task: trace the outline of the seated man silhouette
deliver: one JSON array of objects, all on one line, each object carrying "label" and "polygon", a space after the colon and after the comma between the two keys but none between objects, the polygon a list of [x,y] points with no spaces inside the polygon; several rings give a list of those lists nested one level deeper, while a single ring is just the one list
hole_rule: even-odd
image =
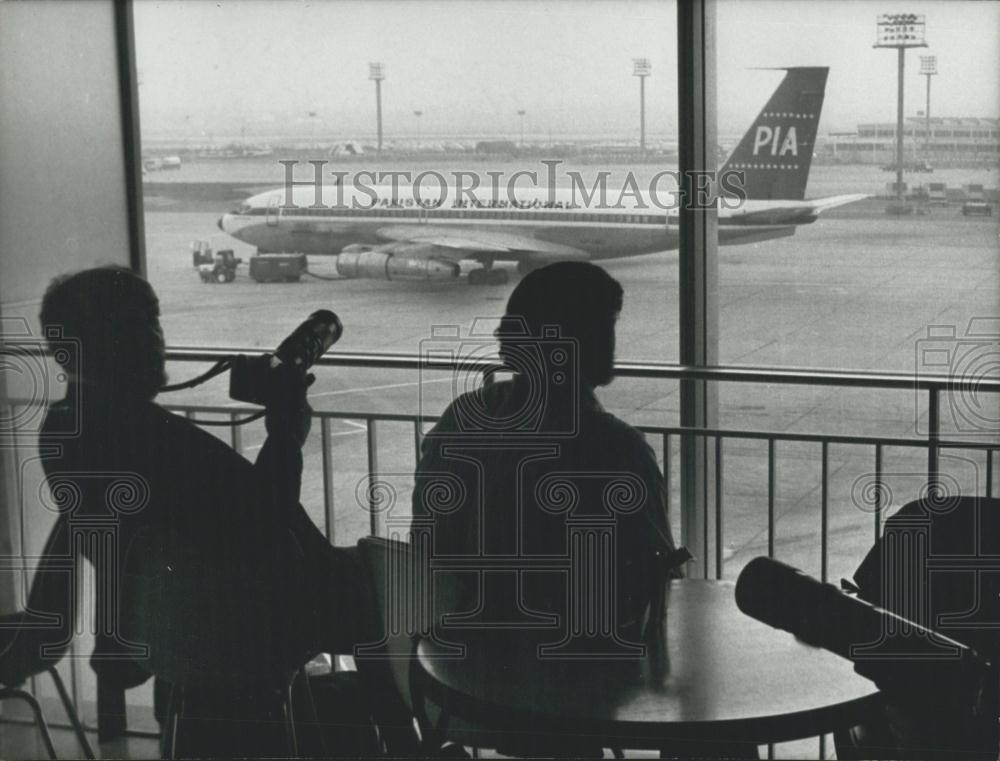
[{"label": "seated man silhouette", "polygon": [[[101,684],[122,690],[149,678],[135,645],[117,628],[124,617],[117,596],[129,564],[141,563],[151,553],[165,559],[163,567],[175,574],[184,569],[204,580],[206,588],[234,590],[232,597],[220,594],[216,610],[245,618],[245,632],[292,671],[320,652],[343,653],[367,637],[361,566],[350,551],[331,546],[299,503],[303,446],[311,422],[304,374],[284,364],[270,387],[265,419],[267,438],[254,464],[187,419],[162,409],[154,400],[165,381],[165,353],[157,297],[148,282],[124,268],[106,266],[55,279],[44,296],[40,318],[43,330],[74,342],[78,350],[54,353],[69,377],[66,397],[50,406],[39,441],[46,478],[60,512],[45,552],[45,567],[53,567],[52,558],[70,558],[78,578],[82,555],[96,571],[96,645],[91,661]],[[73,620],[76,607],[73,578],[67,574],[62,592],[45,603],[46,611]],[[232,736],[214,746],[188,747],[188,751],[247,755],[275,749],[234,745]],[[179,614],[161,624],[179,630],[201,624]],[[128,493],[116,491],[115,483],[128,483]],[[268,664],[245,663],[248,671]]]},{"label": "seated man silhouette", "polygon": [[[665,509],[664,484],[655,456],[640,432],[603,409],[594,392],[613,379],[616,320],[624,302],[621,285],[600,268],[589,263],[563,262],[532,271],[514,288],[497,331],[500,358],[513,377],[486,384],[453,400],[424,441],[414,481],[412,535],[428,532],[432,562],[443,564],[461,555],[479,558],[479,569],[454,572],[459,592],[445,626],[534,630],[550,641],[550,654],[639,654],[651,607],[661,596],[665,574],[679,575],[680,552],[675,549]],[[486,570],[491,558],[503,558],[507,566]]]}]

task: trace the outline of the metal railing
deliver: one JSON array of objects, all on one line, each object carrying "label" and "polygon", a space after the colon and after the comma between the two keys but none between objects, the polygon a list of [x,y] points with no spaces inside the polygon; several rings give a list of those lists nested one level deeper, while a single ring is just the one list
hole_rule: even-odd
[{"label": "metal railing", "polygon": [[[710,551],[709,531],[701,537],[702,574],[722,578],[724,535],[724,440],[762,440],[767,442],[768,504],[768,555],[775,555],[776,445],[781,441],[820,444],[821,521],[820,526],[821,578],[828,580],[829,452],[831,445],[870,446],[874,451],[873,474],[875,500],[882,492],[884,451],[888,446],[927,449],[927,481],[932,483],[939,478],[940,451],[947,448],[981,450],[985,456],[985,496],[993,495],[995,454],[1000,448],[1000,441],[946,440],[941,436],[940,399],[943,392],[1000,393],[1000,380],[961,379],[944,376],[919,376],[903,373],[727,367],[697,368],[661,363],[627,361],[616,364],[616,377],[665,380],[807,386],[926,392],[928,401],[927,435],[923,437],[884,436],[710,428],[639,424],[634,427],[660,440],[665,478],[666,509],[670,511],[671,440],[685,436],[704,439],[714,444],[714,553]],[[330,420],[363,421],[365,429],[369,481],[378,478],[377,424],[385,422],[412,423],[416,461],[425,424],[436,422],[437,417],[403,413],[313,411],[314,419],[319,419],[323,461],[325,533],[332,541],[334,508],[330,477],[331,457]],[[318,360],[318,366],[401,371],[438,370],[482,373],[486,383],[500,367],[496,361],[487,359],[452,361],[401,354],[331,353]],[[198,415],[223,414],[234,420],[255,410],[251,407],[219,407],[210,405],[169,404],[165,407],[197,421]],[[242,350],[235,349],[175,348],[167,354],[172,361],[213,362]],[[882,513],[888,505],[873,505],[873,538],[880,536]],[[373,495],[369,510],[371,535],[380,533]],[[239,428],[233,428],[231,444],[240,451]]]},{"label": "metal railing", "polygon": [[[704,530],[698,547],[691,548],[700,556],[700,573],[722,579],[725,562],[725,441],[766,441],[767,501],[767,554],[773,557],[776,549],[777,498],[776,451],[778,444],[794,442],[819,445],[820,451],[819,484],[820,498],[819,533],[821,578],[827,581],[829,558],[830,478],[830,446],[843,445],[870,447],[874,455],[873,540],[881,534],[882,512],[888,505],[879,504],[883,479],[885,449],[892,447],[927,449],[927,482],[934,483],[939,476],[941,450],[949,448],[975,450],[985,455],[985,496],[994,495],[994,463],[1000,440],[948,440],[942,437],[940,414],[943,393],[1000,393],[1000,379],[962,379],[945,376],[916,376],[912,374],[731,367],[698,368],[651,362],[622,362],[615,365],[618,378],[823,387],[905,391],[926,395],[928,415],[926,436],[849,435],[814,432],[710,428],[642,424],[635,426],[661,447],[667,509],[671,510],[672,446],[686,437],[712,444],[714,500],[706,504],[705,526],[714,525],[714,531]],[[397,413],[315,410],[312,417],[318,422],[322,462],[323,530],[332,542],[337,508],[333,486],[332,423],[337,420],[361,421],[364,431],[368,483],[372,484],[379,478],[378,426],[387,423],[410,423],[416,464],[425,427],[437,418],[416,413]],[[443,370],[481,373],[488,384],[499,367],[496,361],[480,359],[453,361],[398,354],[331,353],[319,359],[318,366],[390,371]],[[163,406],[197,422],[206,416],[235,420],[256,409],[248,406],[167,403]],[[243,349],[177,347],[167,352],[169,362],[213,362],[236,353],[257,353]],[[380,531],[375,489],[368,489],[369,533],[377,535]],[[79,658],[72,658],[71,673],[75,701],[79,701],[78,680]],[[229,442],[239,452],[243,448],[241,428],[232,427]],[[23,495],[17,495],[23,528],[25,516]],[[680,505],[682,521],[687,519],[684,505]]]}]

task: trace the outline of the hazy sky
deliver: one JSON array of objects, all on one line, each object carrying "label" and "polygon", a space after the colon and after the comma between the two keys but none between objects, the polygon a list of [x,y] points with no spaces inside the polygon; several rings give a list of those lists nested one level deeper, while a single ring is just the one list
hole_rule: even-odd
[{"label": "hazy sky", "polygon": [[[628,137],[638,132],[638,82],[632,75],[632,57],[649,57],[654,71],[647,83],[647,124],[651,134],[672,135],[676,127],[675,5],[670,1],[547,0],[530,2],[488,0],[328,2],[254,0],[189,2],[138,0],[135,12],[143,127],[153,132],[166,128],[233,135],[245,124],[249,135],[285,132],[369,136],[374,132],[374,86],[368,79],[368,61],[384,61],[383,101],[386,136],[412,136],[418,128],[414,110],[424,111],[418,126],[422,135],[518,133],[517,109],[525,109],[524,127],[527,134],[604,133]],[[1000,5],[998,1],[718,0],[718,106],[720,135],[741,132],[770,94],[782,74],[751,67],[826,65],[831,68],[821,130],[852,129],[858,122],[895,120],[896,51],[874,48],[876,15],[903,11],[926,14],[928,48],[907,52],[906,96],[908,116],[923,108],[925,79],[917,74],[920,53],[937,55],[940,74],[933,79],[932,112],[938,115],[1000,116]]]}]

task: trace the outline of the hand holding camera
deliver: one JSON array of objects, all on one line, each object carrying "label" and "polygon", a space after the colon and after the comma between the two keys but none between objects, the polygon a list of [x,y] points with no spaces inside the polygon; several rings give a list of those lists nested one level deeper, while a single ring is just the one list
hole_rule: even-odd
[{"label": "hand holding camera", "polygon": [[288,435],[301,446],[309,432],[312,411],[306,399],[306,392],[315,377],[307,371],[331,345],[341,337],[343,328],[336,314],[328,310],[320,310],[315,312],[283,341],[273,354],[256,357],[238,356],[234,359],[230,374],[230,397],[236,400],[263,405],[266,409],[265,421],[269,435]]}]

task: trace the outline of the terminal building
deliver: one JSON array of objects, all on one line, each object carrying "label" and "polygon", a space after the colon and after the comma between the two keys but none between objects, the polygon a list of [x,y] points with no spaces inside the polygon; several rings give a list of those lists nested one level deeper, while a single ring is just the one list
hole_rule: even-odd
[{"label": "terminal building", "polygon": [[[903,137],[905,159],[909,162],[926,162],[933,166],[971,166],[1000,162],[1000,119],[973,117],[933,117],[928,121],[923,115],[906,118]],[[887,164],[895,161],[896,139],[896,122],[859,124],[855,133],[830,133],[818,147],[817,158],[834,163]]]}]

